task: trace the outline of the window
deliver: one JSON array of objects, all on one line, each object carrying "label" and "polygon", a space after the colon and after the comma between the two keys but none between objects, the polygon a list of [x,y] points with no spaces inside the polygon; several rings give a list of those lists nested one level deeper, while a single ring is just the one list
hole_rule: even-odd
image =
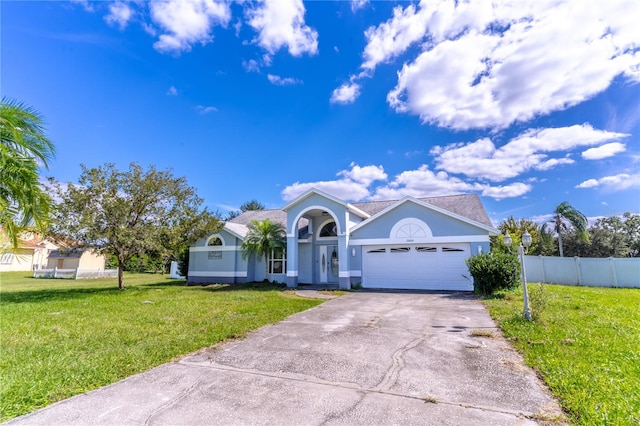
[{"label": "window", "polygon": [[332,221],[324,225],[320,231],[319,237],[335,237],[337,236],[337,232],[336,223]]},{"label": "window", "polygon": [[222,246],[223,244],[222,240],[217,236],[212,236],[207,242],[207,246]]},{"label": "window", "polygon": [[380,249],[376,249],[368,250],[367,253],[385,253],[386,251],[386,249],[384,248],[378,248]]},{"label": "window", "polygon": [[464,252],[464,250],[462,249],[446,247],[443,247],[442,250],[444,252]]},{"label": "window", "polygon": [[269,274],[286,274],[286,249],[279,248],[281,249],[276,249],[272,251],[269,260]]},{"label": "window", "polygon": [[416,251],[419,252],[429,252],[427,253],[437,252],[437,248],[436,247],[422,246],[418,246],[420,247],[416,247]]},{"label": "window", "polygon": [[408,252],[410,251],[410,247],[392,247],[394,248],[390,248],[390,252],[393,253],[403,253]]},{"label": "window", "polygon": [[0,260],[0,264],[11,264],[12,262],[13,254],[11,253],[7,253],[3,254]]}]

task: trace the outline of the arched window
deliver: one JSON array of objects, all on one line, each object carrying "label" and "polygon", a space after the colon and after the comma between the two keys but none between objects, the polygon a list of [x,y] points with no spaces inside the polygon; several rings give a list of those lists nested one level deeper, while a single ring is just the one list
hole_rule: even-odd
[{"label": "arched window", "polygon": [[332,221],[327,223],[321,228],[319,235],[319,237],[336,237],[337,235],[337,231],[336,222]]},{"label": "arched window", "polygon": [[225,244],[224,243],[220,237],[215,235],[211,237],[210,237],[207,242],[207,246],[222,246]]}]

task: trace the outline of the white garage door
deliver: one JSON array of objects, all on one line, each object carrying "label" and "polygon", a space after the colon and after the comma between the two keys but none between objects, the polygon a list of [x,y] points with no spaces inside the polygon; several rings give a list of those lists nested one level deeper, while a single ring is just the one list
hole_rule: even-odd
[{"label": "white garage door", "polygon": [[473,287],[470,275],[464,260],[470,257],[470,244],[435,244],[405,245],[363,246],[363,287],[372,288],[414,289],[435,290],[461,290],[472,291]]}]

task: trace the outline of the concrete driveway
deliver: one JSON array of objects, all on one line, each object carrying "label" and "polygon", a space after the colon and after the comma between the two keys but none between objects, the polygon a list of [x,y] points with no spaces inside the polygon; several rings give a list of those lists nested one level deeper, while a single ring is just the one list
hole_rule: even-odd
[{"label": "concrete driveway", "polygon": [[[333,425],[350,424],[373,425],[409,424],[458,425],[521,425],[552,418],[562,412],[534,373],[524,365],[520,356],[497,332],[495,325],[481,304],[471,295],[462,293],[368,292],[361,291],[336,298],[310,310],[294,315],[279,323],[261,328],[244,339],[208,349],[92,392],[74,397],[14,420],[8,424],[133,424],[216,424]],[[496,337],[473,337],[480,330],[494,332]]]}]

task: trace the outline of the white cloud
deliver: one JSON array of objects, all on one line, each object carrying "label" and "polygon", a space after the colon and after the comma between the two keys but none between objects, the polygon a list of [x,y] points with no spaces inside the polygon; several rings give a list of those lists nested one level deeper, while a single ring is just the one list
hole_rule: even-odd
[{"label": "white cloud", "polygon": [[178,93],[177,89],[173,86],[171,86],[168,90],[166,94],[169,96],[177,96],[178,94]]},{"label": "white cloud", "polygon": [[351,9],[354,13],[355,12],[360,9],[365,7],[369,2],[369,0],[351,0]]},{"label": "white cloud", "polygon": [[615,191],[619,191],[631,188],[640,187],[640,174],[633,174],[621,173],[621,174],[610,176],[606,176],[599,179],[589,179],[577,185],[576,188],[594,188],[601,187],[608,190]]},{"label": "white cloud", "polygon": [[286,187],[281,193],[282,197],[285,201],[291,200],[311,189],[315,188],[325,192],[341,199],[351,201],[355,201],[363,199],[369,196],[369,191],[364,184],[347,179],[312,182],[303,183],[297,182]]},{"label": "white cloud", "polygon": [[124,30],[133,16],[133,11],[129,5],[120,1],[113,2],[109,6],[109,12],[104,18],[109,25],[118,26],[120,30]]},{"label": "white cloud", "polygon": [[93,12],[94,10],[93,6],[89,0],[71,0],[72,2],[80,5],[88,12]]},{"label": "white cloud", "polygon": [[375,193],[371,198],[375,200],[398,199],[404,196],[423,197],[446,195],[474,192],[479,192],[483,195],[496,199],[501,199],[520,196],[531,190],[532,186],[528,184],[517,182],[507,185],[494,187],[476,182],[468,182],[442,171],[438,172],[431,171],[425,164],[415,170],[411,170],[403,172],[387,185],[376,189]]},{"label": "white cloud", "polygon": [[618,153],[624,152],[626,148],[624,144],[617,142],[613,142],[595,148],[591,148],[586,150],[582,153],[582,158],[590,160],[594,160],[607,158],[615,155]]},{"label": "white cloud", "polygon": [[288,77],[284,78],[280,76],[276,75],[268,74],[267,77],[270,82],[275,85],[286,86],[284,85],[289,85],[302,84],[302,81],[294,78]]},{"label": "white cloud", "polygon": [[231,18],[229,3],[213,0],[192,0],[188,1],[178,0],[169,0],[167,1],[155,1],[148,3],[153,21],[164,31],[154,45],[155,50],[165,53],[174,53],[178,54],[184,51],[190,51],[193,45],[198,43],[205,45],[213,39],[211,32],[214,25],[226,26]]},{"label": "white cloud", "polygon": [[333,103],[348,104],[353,103],[360,93],[360,85],[356,83],[345,83],[334,90],[331,97],[330,102]]},{"label": "white cloud", "polygon": [[412,46],[418,46],[421,51],[415,59],[406,63],[399,72],[397,86],[388,93],[388,103],[398,111],[418,115],[425,122],[456,129],[505,127],[514,122],[523,121],[577,104],[605,90],[616,76],[623,75],[631,81],[640,82],[639,28],[633,17],[640,16],[640,2],[629,0],[612,1],[518,2],[483,0],[463,2],[424,0],[419,5],[397,6],[390,19],[365,31],[367,44],[364,50],[361,77],[371,75],[377,66],[403,54]]},{"label": "white cloud", "polygon": [[259,63],[255,60],[252,59],[248,61],[243,61],[242,64],[243,68],[248,72],[260,72],[260,67]]},{"label": "white cloud", "polygon": [[247,11],[248,24],[259,33],[254,41],[273,55],[281,48],[286,47],[291,55],[300,56],[305,53],[313,55],[317,53],[318,43],[318,32],[306,25],[304,20],[305,8],[301,0],[291,0],[287,1],[275,0],[265,0],[256,7]]},{"label": "white cloud", "polygon": [[587,124],[559,128],[531,129],[514,138],[498,149],[489,138],[480,139],[474,142],[453,144],[444,147],[436,146],[431,149],[431,153],[434,157],[437,168],[455,174],[462,174],[474,178],[499,182],[514,177],[531,170],[547,170],[562,165],[571,164],[575,161],[568,157],[556,158],[549,158],[547,153],[569,151],[579,147],[593,145],[630,136],[626,134],[598,130]]},{"label": "white cloud", "polygon": [[380,180],[384,182],[387,178],[387,175],[384,171],[384,167],[372,165],[362,167],[352,162],[350,165],[351,169],[349,170],[343,170],[337,174],[354,181],[363,184],[368,187],[372,182]]},{"label": "white cloud", "polygon": [[205,115],[213,112],[217,112],[218,110],[216,107],[212,106],[206,106],[198,105],[197,104],[196,109],[201,115]]},{"label": "white cloud", "polygon": [[[442,171],[436,172],[429,169],[427,165],[422,165],[418,169],[405,171],[397,175],[391,182],[387,182],[388,177],[381,165],[374,165],[360,166],[351,162],[350,169],[337,172],[338,179],[327,181],[305,182],[297,182],[286,187],[281,194],[285,202],[293,199],[312,188],[316,188],[345,200],[353,201],[368,200],[388,200],[399,199],[405,196],[422,197],[449,195],[474,192],[497,200],[522,196],[532,189],[532,185],[521,182],[516,182],[501,186],[492,186],[488,184],[470,181],[466,181]],[[378,186],[374,182],[381,182]]]}]

